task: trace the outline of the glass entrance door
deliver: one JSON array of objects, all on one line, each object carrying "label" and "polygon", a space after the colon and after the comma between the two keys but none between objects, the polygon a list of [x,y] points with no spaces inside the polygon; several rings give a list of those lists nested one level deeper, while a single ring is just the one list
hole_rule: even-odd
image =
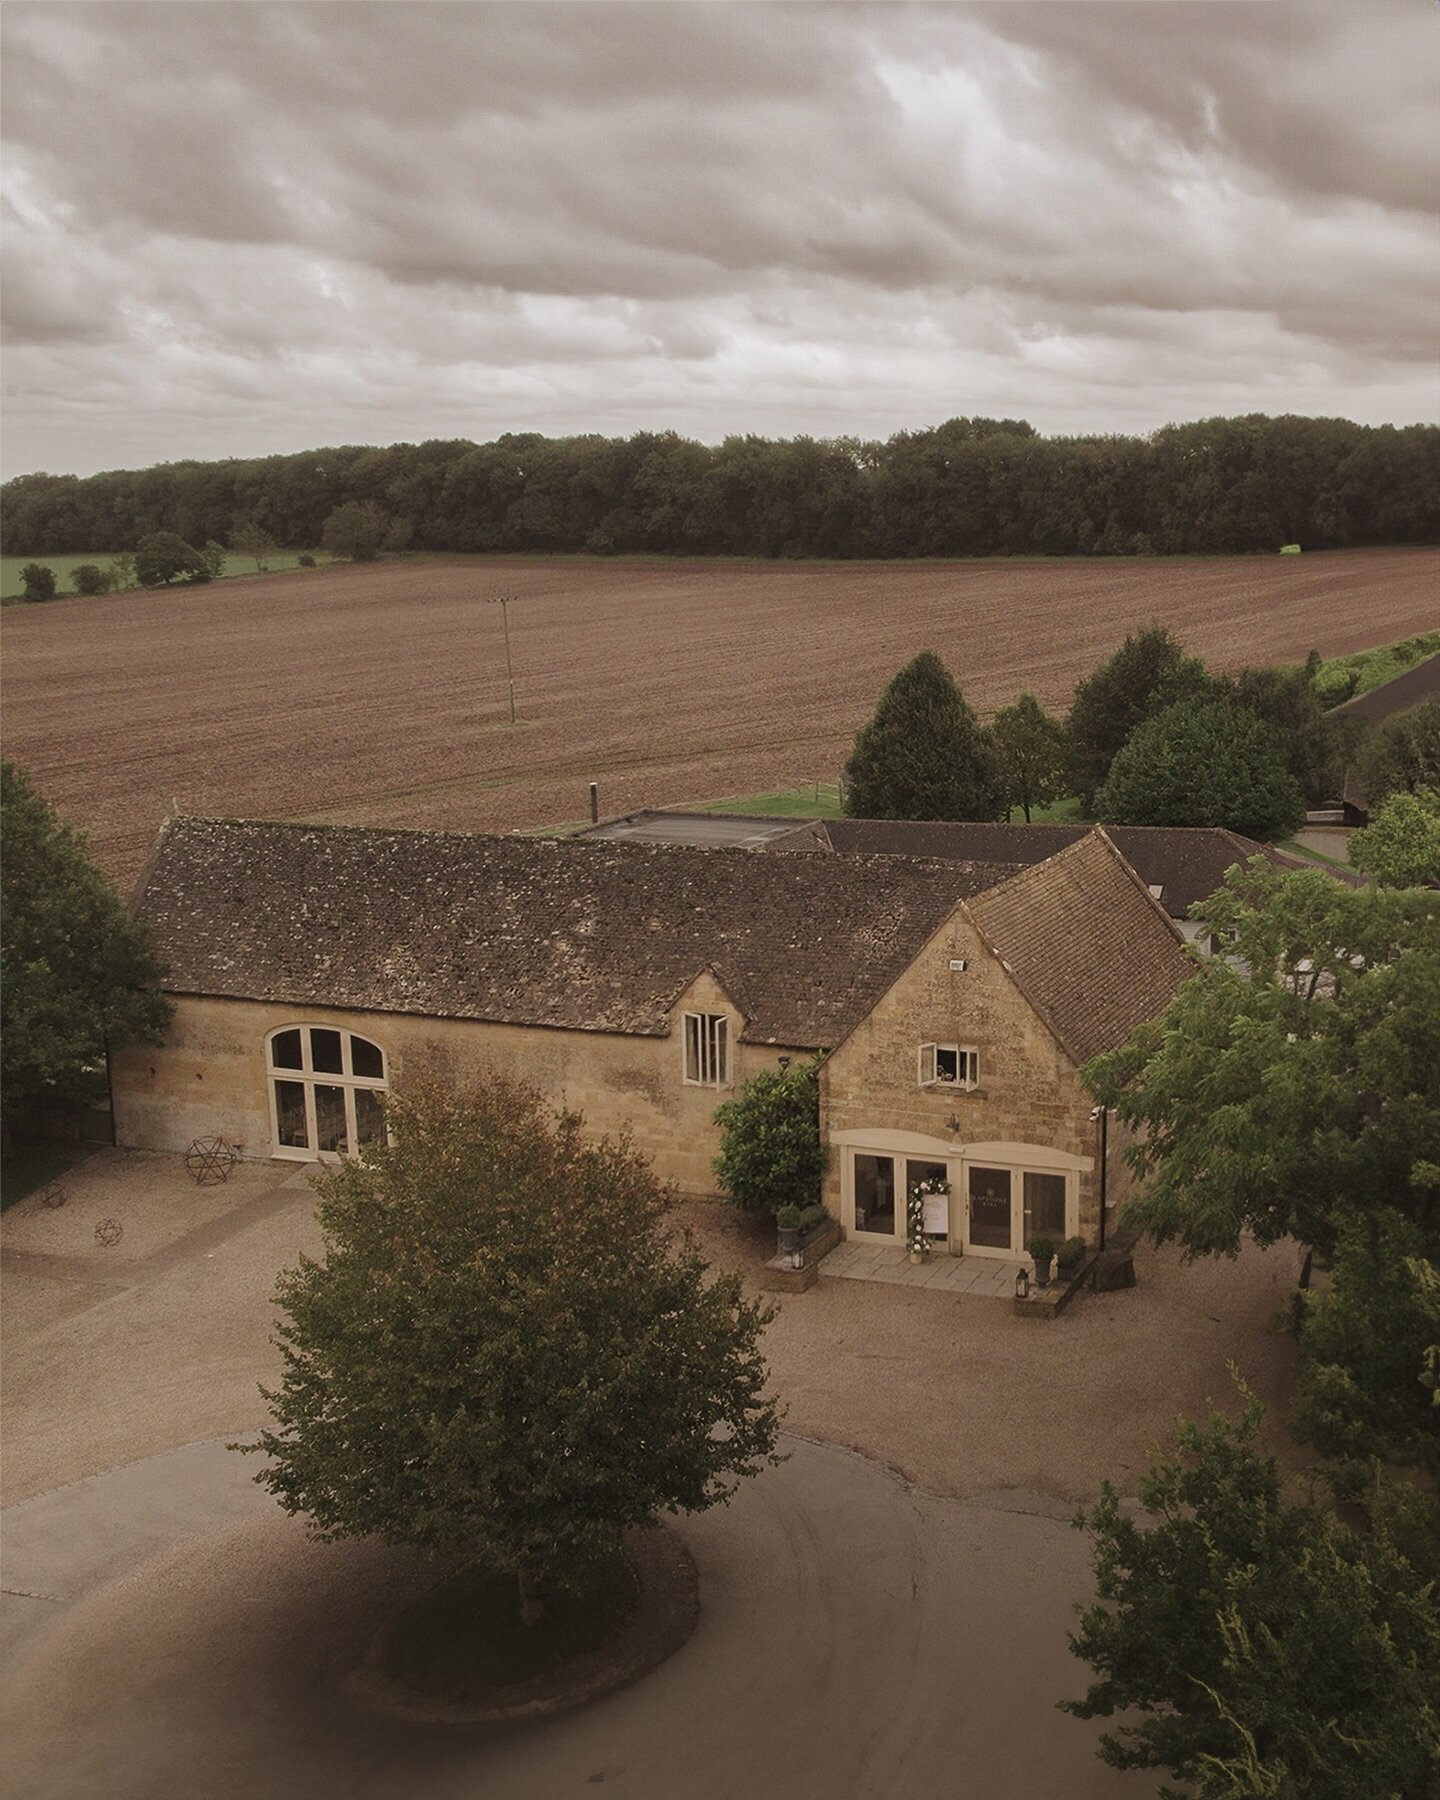
[{"label": "glass entrance door", "polygon": [[[924,1233],[934,1249],[948,1248],[949,1239],[949,1193],[930,1193],[922,1196]],[[949,1170],[944,1162],[906,1158],[906,1199],[920,1185],[933,1186],[947,1183]]]},{"label": "glass entrance door", "polygon": [[894,1238],[897,1232],[896,1191],[896,1161],[893,1157],[856,1153],[854,1157],[853,1212],[852,1227],[858,1232]]},{"label": "glass entrance door", "polygon": [[967,1248],[978,1251],[990,1251],[1011,1254],[1013,1247],[1012,1202],[1012,1176],[1009,1170],[972,1166],[968,1171],[967,1189],[968,1209]]}]

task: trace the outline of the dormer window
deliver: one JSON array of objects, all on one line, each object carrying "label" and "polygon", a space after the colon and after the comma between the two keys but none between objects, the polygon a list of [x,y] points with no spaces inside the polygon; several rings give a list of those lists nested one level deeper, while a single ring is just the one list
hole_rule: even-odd
[{"label": "dormer window", "polygon": [[918,1061],[918,1080],[921,1087],[941,1087],[971,1090],[979,1086],[978,1050],[972,1047],[949,1044],[926,1043],[919,1046]]},{"label": "dormer window", "polygon": [[730,1084],[729,1019],[725,1014],[683,1013],[684,1079],[687,1084],[724,1088]]}]

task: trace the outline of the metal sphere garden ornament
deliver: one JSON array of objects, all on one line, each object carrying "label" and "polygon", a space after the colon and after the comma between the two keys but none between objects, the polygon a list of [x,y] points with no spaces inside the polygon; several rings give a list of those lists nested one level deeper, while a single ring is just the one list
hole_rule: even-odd
[{"label": "metal sphere garden ornament", "polygon": [[94,1234],[97,1242],[106,1247],[113,1247],[119,1243],[123,1236],[123,1225],[118,1219],[108,1218],[100,1221],[96,1226]]},{"label": "metal sphere garden ornament", "polygon": [[213,1185],[227,1182],[238,1158],[235,1148],[221,1137],[212,1136],[194,1140],[185,1154],[185,1166],[198,1186]]}]

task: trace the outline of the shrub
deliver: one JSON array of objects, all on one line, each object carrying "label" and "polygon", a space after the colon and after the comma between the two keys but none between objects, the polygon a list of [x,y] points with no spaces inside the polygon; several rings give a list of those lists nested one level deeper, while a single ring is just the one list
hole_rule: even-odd
[{"label": "shrub", "polygon": [[721,1149],[713,1164],[719,1183],[737,1206],[747,1211],[777,1210],[791,1204],[810,1203],[818,1194],[825,1159],[819,1131],[818,1063],[811,1061],[799,1067],[765,1070],[743,1085],[737,1096],[718,1107],[714,1117],[722,1132]]},{"label": "shrub", "polygon": [[801,1229],[802,1209],[794,1204],[784,1204],[775,1211],[775,1222],[777,1227],[782,1230],[796,1230]]},{"label": "shrub", "polygon": [[20,578],[25,599],[34,602],[44,602],[56,593],[56,576],[49,566],[31,562],[22,568]]},{"label": "shrub", "polygon": [[87,563],[76,566],[71,575],[72,586],[76,593],[84,595],[96,595],[107,591],[110,585],[110,576],[96,564]]},{"label": "shrub", "polygon": [[1056,1248],[1054,1240],[1046,1234],[1037,1234],[1029,1239],[1027,1246],[1028,1253],[1037,1263],[1054,1257]]},{"label": "shrub", "polygon": [[1066,1238],[1060,1245],[1057,1254],[1057,1261],[1063,1266],[1070,1266],[1080,1261],[1085,1251],[1085,1240],[1079,1235]]},{"label": "shrub", "polygon": [[315,556],[305,552],[298,557],[298,566],[305,568],[315,568],[317,565]]}]

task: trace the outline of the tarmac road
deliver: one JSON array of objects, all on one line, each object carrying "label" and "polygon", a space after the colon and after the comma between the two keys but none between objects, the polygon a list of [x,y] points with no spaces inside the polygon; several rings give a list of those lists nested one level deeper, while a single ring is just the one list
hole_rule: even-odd
[{"label": "tarmac road", "polygon": [[344,1685],[382,1621],[434,1576],[414,1559],[372,1544],[316,1545],[251,1482],[252,1465],[215,1444],[191,1445],[24,1501],[4,1513],[6,1678],[0,1696],[7,1793],[15,1800],[284,1800],[335,1795],[362,1800],[565,1800],[602,1793],[647,1800],[1149,1800],[1154,1778],[1108,1770],[1093,1754],[1098,1729],[1055,1711],[1055,1699],[1082,1691],[1086,1672],[1066,1648],[1072,1598],[1090,1591],[1088,1552],[1062,1501],[1014,1492],[957,1499],[926,1496],[859,1455],[791,1438],[787,1463],[743,1487],[730,1506],[678,1523],[700,1569],[702,1615],[694,1638],[660,1669],[586,1710],[509,1732],[405,1724],[364,1711]]}]

